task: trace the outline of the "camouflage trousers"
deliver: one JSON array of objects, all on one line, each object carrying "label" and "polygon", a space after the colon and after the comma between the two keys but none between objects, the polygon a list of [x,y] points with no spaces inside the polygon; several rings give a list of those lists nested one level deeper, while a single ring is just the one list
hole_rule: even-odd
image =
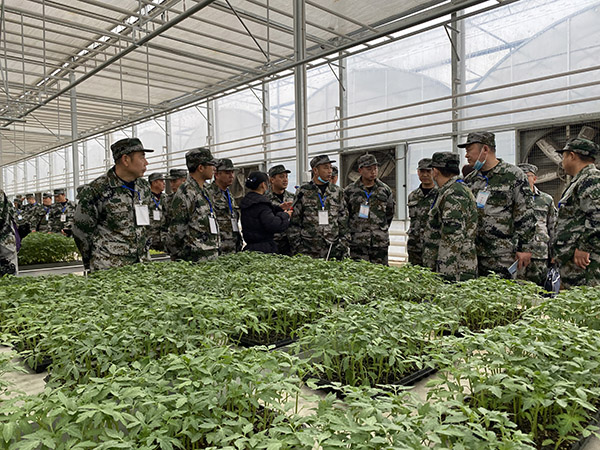
[{"label": "camouflage trousers", "polygon": [[499,276],[506,279],[511,279],[513,278],[508,269],[513,263],[515,259],[512,255],[504,257],[483,257],[478,255],[478,276],[486,276],[490,274],[490,272],[495,272]]},{"label": "camouflage trousers", "polygon": [[600,261],[591,260],[590,264],[588,265],[586,269],[582,269],[575,265],[574,261],[569,261],[568,263],[560,265],[559,269],[561,278],[561,289],[566,289],[577,286],[600,286]]},{"label": "camouflage trousers", "polygon": [[420,250],[419,252],[415,251],[409,251],[408,254],[408,262],[413,265],[415,265],[424,266],[422,258],[422,253]]},{"label": "camouflage trousers", "polygon": [[517,273],[517,277],[518,279],[530,281],[540,286],[543,286],[548,272],[548,261],[546,258],[542,259],[536,259],[532,258],[530,264],[524,269],[520,269]]},{"label": "camouflage trousers", "polygon": [[364,260],[373,263],[377,264],[388,265],[388,247],[371,247],[364,245],[366,246],[350,246],[350,257],[355,260]]}]

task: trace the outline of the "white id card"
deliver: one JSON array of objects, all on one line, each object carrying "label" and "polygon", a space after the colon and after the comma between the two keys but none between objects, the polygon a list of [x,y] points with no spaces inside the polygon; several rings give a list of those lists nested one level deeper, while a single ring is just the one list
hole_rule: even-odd
[{"label": "white id card", "polygon": [[61,222],[66,222],[66,214],[61,214],[60,219]]},{"label": "white id card", "polygon": [[157,209],[154,209],[153,212],[153,220],[156,221],[160,221],[161,217],[161,211]]},{"label": "white id card", "polygon": [[239,232],[239,227],[237,219],[236,219],[232,217],[231,219],[232,227],[232,231],[235,232]]},{"label": "white id card", "polygon": [[490,193],[489,191],[480,191],[477,196],[476,198],[476,202],[477,208],[484,208],[486,204],[489,197]]},{"label": "white id card", "polygon": [[135,207],[136,225],[141,226],[146,226],[150,225],[149,213],[149,209],[147,205],[135,205]]},{"label": "white id card", "polygon": [[46,214],[45,216],[45,220],[48,221],[49,219],[49,214]]},{"label": "white id card", "polygon": [[212,216],[209,216],[209,226],[211,234],[218,234],[218,228],[216,220],[216,218]]},{"label": "white id card", "polygon": [[22,220],[23,218],[21,214],[18,215],[18,220]]},{"label": "white id card", "polygon": [[329,211],[323,210],[319,210],[318,213],[318,224],[321,225],[329,225],[328,212]]},{"label": "white id card", "polygon": [[517,271],[518,265],[518,261],[517,259],[508,269],[508,270],[511,276],[515,276],[514,275]]},{"label": "white id card", "polygon": [[363,218],[367,219],[369,218],[369,214],[370,206],[367,204],[362,204],[361,206],[360,204],[359,214],[359,218]]}]

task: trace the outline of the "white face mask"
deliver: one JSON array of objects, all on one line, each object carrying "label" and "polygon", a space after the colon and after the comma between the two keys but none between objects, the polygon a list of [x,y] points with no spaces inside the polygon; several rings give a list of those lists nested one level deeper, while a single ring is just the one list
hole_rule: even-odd
[{"label": "white face mask", "polygon": [[473,167],[475,171],[479,171],[484,165],[487,159],[487,155],[486,158],[485,157],[484,161],[480,161],[479,157],[480,158],[483,151],[483,146],[482,148],[476,162],[475,163]]}]

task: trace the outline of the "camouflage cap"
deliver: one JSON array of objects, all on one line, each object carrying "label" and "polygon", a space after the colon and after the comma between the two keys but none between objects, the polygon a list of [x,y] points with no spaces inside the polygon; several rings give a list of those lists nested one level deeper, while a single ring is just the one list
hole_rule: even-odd
[{"label": "camouflage cap", "polygon": [[568,141],[563,149],[557,150],[555,152],[561,153],[565,151],[570,151],[586,156],[597,158],[600,154],[600,146],[594,142],[587,139],[581,138],[575,138]]},{"label": "camouflage cap", "polygon": [[284,165],[280,164],[274,166],[269,169],[268,173],[269,177],[273,177],[279,174],[286,173],[291,173],[291,171],[286,169]]},{"label": "camouflage cap", "polygon": [[339,174],[339,170],[337,166],[332,166],[332,176],[338,176]]},{"label": "camouflage cap", "polygon": [[65,189],[61,188],[57,188],[59,189],[54,189],[53,193],[54,193],[55,196],[61,195],[65,195]]},{"label": "camouflage cap", "polygon": [[326,155],[321,155],[314,157],[310,162],[311,169],[319,166],[320,165],[331,163],[335,163],[335,161],[328,159],[330,158]]},{"label": "camouflage cap", "polygon": [[473,143],[480,143],[486,145],[490,147],[495,148],[496,144],[495,143],[495,135],[490,132],[483,131],[481,132],[473,132],[468,134],[466,142],[457,146],[460,148],[465,148]]},{"label": "camouflage cap", "polygon": [[441,169],[450,169],[459,170],[460,162],[460,158],[458,154],[450,152],[437,152],[433,154],[431,161],[431,167]]},{"label": "camouflage cap", "polygon": [[27,198],[31,198],[35,196],[34,195],[33,193],[27,193],[25,197]]},{"label": "camouflage cap", "polygon": [[230,171],[235,170],[235,168],[231,159],[225,158],[219,159],[216,165],[216,170],[219,171]]},{"label": "camouflage cap", "polygon": [[52,194],[48,192],[46,192],[42,194],[42,197],[45,198],[52,198]]},{"label": "camouflage cap", "polygon": [[148,180],[151,184],[154,181],[161,180],[165,180],[166,177],[165,177],[163,173],[153,173],[148,176]]},{"label": "camouflage cap", "polygon": [[217,161],[214,158],[209,149],[205,147],[201,147],[188,151],[185,156],[186,158],[186,164],[189,169],[190,165],[197,167],[199,165],[216,165]]},{"label": "camouflage cap", "polygon": [[185,169],[171,169],[167,178],[167,179],[172,180],[183,178],[186,178],[188,173],[189,172]]},{"label": "camouflage cap", "polygon": [[525,173],[532,173],[537,176],[538,168],[538,167],[532,164],[528,163],[521,163],[517,166]]},{"label": "camouflage cap", "polygon": [[15,196],[15,199],[20,200],[21,200],[23,199],[23,195],[19,194]]},{"label": "camouflage cap", "polygon": [[431,163],[433,161],[429,158],[423,158],[418,162],[417,169],[420,170],[431,170]]},{"label": "camouflage cap", "polygon": [[358,164],[358,168],[367,167],[375,165],[378,165],[377,159],[374,155],[367,153],[366,153],[359,158],[357,162]]},{"label": "camouflage cap", "polygon": [[116,161],[124,155],[139,151],[148,152],[154,152],[154,150],[144,148],[141,142],[138,138],[126,138],[118,141],[111,145],[111,150],[113,155],[113,159]]}]

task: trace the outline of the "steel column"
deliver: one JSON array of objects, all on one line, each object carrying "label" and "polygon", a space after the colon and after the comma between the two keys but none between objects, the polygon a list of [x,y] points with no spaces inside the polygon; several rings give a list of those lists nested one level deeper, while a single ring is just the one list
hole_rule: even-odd
[{"label": "steel column", "polygon": [[[296,153],[297,183],[300,185],[304,182],[308,181],[308,173],[307,124],[307,100],[306,96],[307,92],[306,85],[306,64],[299,64],[294,69],[296,142]],[[305,36],[306,32],[305,9],[305,0],[293,0],[294,14],[294,49],[295,61],[303,61],[306,57],[306,43]]]},{"label": "steel column", "polygon": [[[73,141],[72,146],[72,153],[73,175],[72,173],[73,189],[76,190],[79,185],[79,160],[78,143],[77,139],[78,135],[77,128],[77,104],[76,89],[72,88],[70,91],[70,103],[71,125],[71,133]],[[69,81],[72,86],[75,82],[75,75],[72,71],[69,75]]]}]

